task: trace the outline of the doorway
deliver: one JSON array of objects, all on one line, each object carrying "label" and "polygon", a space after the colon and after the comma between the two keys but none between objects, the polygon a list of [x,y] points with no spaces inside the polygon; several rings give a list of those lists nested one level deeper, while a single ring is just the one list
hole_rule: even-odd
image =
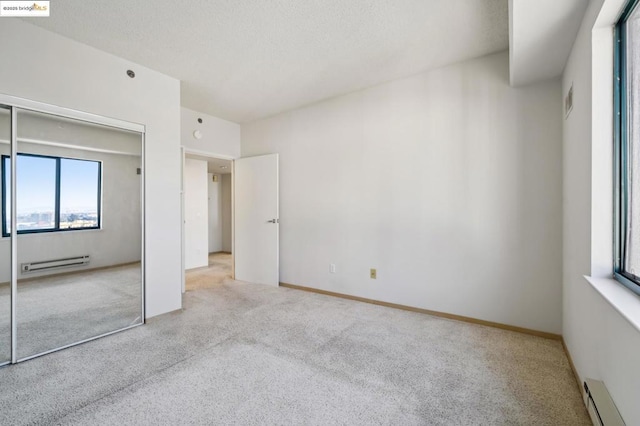
[{"label": "doorway", "polygon": [[184,168],[184,243],[185,291],[217,286],[223,284],[226,280],[233,279],[233,257],[232,238],[233,232],[232,209],[232,183],[233,160],[185,153]]},{"label": "doorway", "polygon": [[[182,293],[187,292],[187,281],[213,272],[212,267],[220,267],[231,279],[275,286],[279,286],[279,166],[278,153],[233,159],[191,151],[182,147],[182,216],[183,220],[182,237],[182,252],[183,268]],[[217,239],[212,239],[210,251],[209,216],[209,200],[209,181],[214,182],[218,175],[220,199],[224,202],[219,217],[222,223],[221,251],[214,251]],[[205,286],[221,284],[220,278],[205,278]],[[230,199],[231,208],[224,208],[224,203]],[[214,255],[210,266],[209,253]]]}]

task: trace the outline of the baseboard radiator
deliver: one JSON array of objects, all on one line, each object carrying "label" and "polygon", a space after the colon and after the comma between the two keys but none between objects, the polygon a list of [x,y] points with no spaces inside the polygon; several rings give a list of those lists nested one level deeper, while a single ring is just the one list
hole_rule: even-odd
[{"label": "baseboard radiator", "polygon": [[44,271],[53,270],[61,268],[65,268],[75,266],[82,266],[90,263],[90,255],[84,255],[83,256],[71,257],[67,258],[44,261],[24,263],[21,264],[21,271],[24,273]]},{"label": "baseboard radiator", "polygon": [[583,384],[585,392],[584,397],[587,409],[592,421],[595,426],[624,426],[625,424],[616,407],[607,389],[602,381],[591,379],[586,379]]}]

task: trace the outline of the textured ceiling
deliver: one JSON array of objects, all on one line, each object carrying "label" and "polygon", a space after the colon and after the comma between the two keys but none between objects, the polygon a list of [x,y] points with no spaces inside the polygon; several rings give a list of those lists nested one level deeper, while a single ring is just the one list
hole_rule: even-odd
[{"label": "textured ceiling", "polygon": [[228,174],[232,173],[232,161],[230,160],[214,158],[203,156],[186,153],[184,157],[197,160],[206,161],[208,168],[207,166],[208,173],[221,174]]},{"label": "textured ceiling", "polygon": [[182,106],[237,122],[247,122],[330,97],[346,93],[443,65],[503,50],[508,47],[508,15],[507,0],[187,0],[112,0],[106,1],[64,0],[51,3],[51,17],[26,19],[31,23],[151,68],[182,80]]}]

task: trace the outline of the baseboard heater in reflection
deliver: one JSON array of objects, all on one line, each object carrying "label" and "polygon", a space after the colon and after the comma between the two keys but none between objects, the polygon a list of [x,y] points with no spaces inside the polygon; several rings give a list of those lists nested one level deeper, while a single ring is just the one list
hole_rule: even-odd
[{"label": "baseboard heater in reflection", "polygon": [[71,257],[67,258],[44,261],[25,263],[21,263],[21,271],[24,273],[33,272],[63,268],[74,266],[80,266],[89,264],[90,260],[90,255],[85,255],[83,256]]},{"label": "baseboard heater in reflection", "polygon": [[584,398],[588,413],[592,421],[595,426],[624,426],[625,424],[616,407],[613,400],[602,381],[591,379],[586,379],[583,384],[585,392]]}]

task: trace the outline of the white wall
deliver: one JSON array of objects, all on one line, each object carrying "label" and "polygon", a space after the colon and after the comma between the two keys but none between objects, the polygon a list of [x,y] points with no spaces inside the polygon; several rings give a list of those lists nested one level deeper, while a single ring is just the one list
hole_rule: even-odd
[{"label": "white wall", "polygon": [[230,253],[232,252],[232,180],[232,174],[223,174],[221,177],[221,210],[222,232],[222,251]]},{"label": "white wall", "polygon": [[[180,163],[180,84],[178,80],[34,26],[16,18],[3,18],[0,27],[0,55],[3,65],[0,69],[0,93],[12,95],[146,125],[146,212],[146,315],[149,317],[181,308]],[[133,69],[136,74],[135,80],[126,76],[127,69]]]},{"label": "white wall", "polygon": [[[242,156],[280,153],[281,246],[280,279],[284,282],[556,333],[561,331],[561,216],[561,90],[558,79],[516,89],[509,87],[507,51],[424,73],[319,103],[242,126]],[[371,267],[378,268],[378,280],[368,279]],[[329,273],[329,263],[336,263],[337,273]]]},{"label": "white wall", "polygon": [[[612,269],[611,217],[612,207],[611,133],[612,40],[610,27],[592,30],[604,1],[594,0],[590,3],[563,75],[563,94],[573,84],[574,107],[569,117],[564,121],[563,166],[564,207],[563,211],[564,235],[563,257],[564,261],[563,288],[563,335],[581,380],[588,377],[603,380],[612,396],[626,424],[640,424],[640,370],[636,356],[640,351],[640,333],[588,284],[583,275],[602,277],[611,275]],[[618,1],[609,23],[613,23],[622,2]],[[607,9],[613,2],[608,0],[604,4]],[[629,297],[636,297],[628,292]]]},{"label": "white wall", "polygon": [[208,194],[207,171],[207,162],[188,158],[185,161],[184,175],[185,195],[185,268],[187,269],[208,266]]},{"label": "white wall", "polygon": [[[181,110],[181,141],[187,152],[205,155],[212,155],[217,157],[233,159],[240,157],[240,125],[229,121],[182,107]],[[193,133],[196,129],[200,131],[202,135],[201,139],[194,138]],[[198,118],[202,119],[203,123],[198,123]]]},{"label": "white wall", "polygon": [[221,180],[221,175],[217,175],[218,181],[214,183],[213,178],[214,174],[208,173],[208,235],[209,239],[208,248],[209,253],[219,252],[222,251],[222,223]]}]

